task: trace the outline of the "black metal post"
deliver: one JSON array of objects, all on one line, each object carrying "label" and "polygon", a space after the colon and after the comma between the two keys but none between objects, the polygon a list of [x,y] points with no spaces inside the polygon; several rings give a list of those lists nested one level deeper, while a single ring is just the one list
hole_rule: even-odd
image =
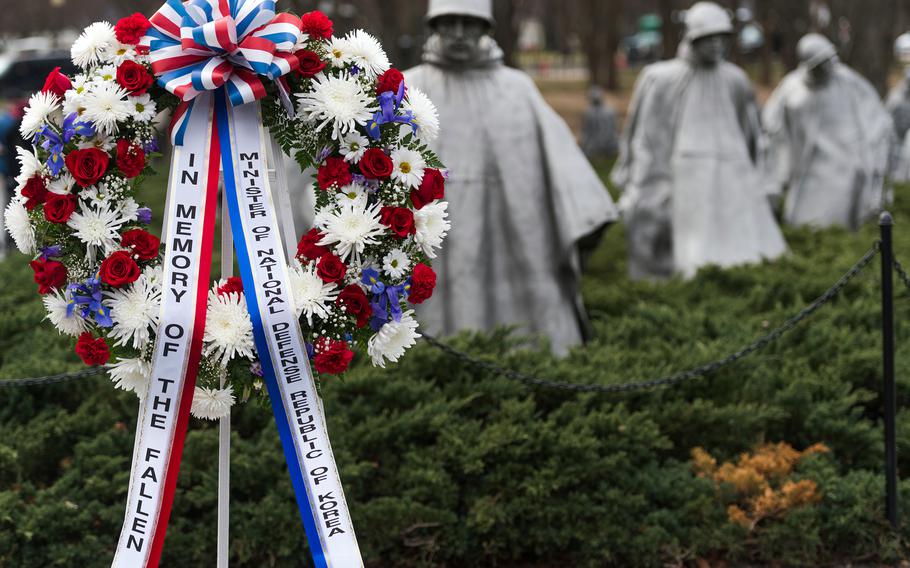
[{"label": "black metal post", "polygon": [[883,394],[885,426],[886,514],[892,529],[897,531],[899,524],[897,485],[896,416],[896,390],[894,370],[893,283],[892,216],[885,210],[880,216],[881,248],[882,329],[883,367]]}]

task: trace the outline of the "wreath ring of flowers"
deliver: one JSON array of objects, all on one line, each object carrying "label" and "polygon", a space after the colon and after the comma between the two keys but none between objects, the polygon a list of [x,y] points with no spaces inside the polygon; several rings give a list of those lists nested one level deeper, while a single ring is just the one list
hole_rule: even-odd
[{"label": "wreath ring of flowers", "polygon": [[[289,114],[270,84],[262,101],[264,121],[283,150],[294,157],[302,169],[316,168],[316,225],[302,236],[289,267],[293,299],[316,376],[342,375],[350,368],[356,346],[364,347],[374,366],[396,361],[420,337],[413,307],[431,297],[437,280],[431,265],[450,227],[443,193],[447,171],[428,145],[440,132],[436,108],[426,95],[406,85],[402,73],[392,67],[378,40],[360,29],[335,38],[331,20],[318,10],[301,16],[301,38],[294,50],[292,73],[281,79],[295,106]],[[152,24],[138,12],[115,23],[97,22],[87,27],[72,46],[71,57],[80,72],[73,78],[52,70],[41,91],[30,96],[19,131],[33,146],[16,150],[20,168],[14,195],[4,214],[7,229],[20,252],[31,257],[30,265],[49,320],[59,332],[75,338],[75,352],[87,366],[105,365],[115,385],[143,397],[147,389],[161,303],[164,246],[149,229],[153,210],[137,201],[137,189],[153,172],[150,161],[159,154],[160,118],[180,102],[156,83],[143,37]],[[208,298],[203,350],[191,413],[198,418],[217,419],[227,414],[234,403],[264,392],[242,283],[236,276],[213,282]]]}]

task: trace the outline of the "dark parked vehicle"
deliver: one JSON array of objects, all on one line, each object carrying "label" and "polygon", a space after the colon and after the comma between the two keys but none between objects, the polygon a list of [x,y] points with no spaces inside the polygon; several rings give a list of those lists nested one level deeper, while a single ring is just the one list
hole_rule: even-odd
[{"label": "dark parked vehicle", "polygon": [[60,67],[62,72],[71,76],[78,71],[70,60],[70,53],[62,51],[36,53],[31,52],[15,53],[6,53],[0,56],[0,99],[18,99],[26,97],[43,87],[46,76],[56,67]]}]

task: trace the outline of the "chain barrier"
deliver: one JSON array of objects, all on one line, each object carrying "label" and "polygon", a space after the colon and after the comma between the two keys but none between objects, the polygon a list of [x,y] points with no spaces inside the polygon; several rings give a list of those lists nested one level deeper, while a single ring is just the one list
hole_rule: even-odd
[{"label": "chain barrier", "polygon": [[907,288],[910,289],[910,276],[895,256],[893,258],[893,266],[895,270],[899,277]]},{"label": "chain barrier", "polygon": [[[666,387],[704,376],[730,365],[768,345],[793,328],[835,297],[845,286],[865,269],[878,254],[880,244],[877,240],[870,249],[832,286],[798,313],[790,317],[781,325],[730,355],[689,370],[650,380],[607,385],[561,382],[536,377],[480,359],[458,350],[434,337],[424,334],[423,338],[427,343],[462,362],[499,376],[530,386],[576,392],[613,393],[624,393]],[[0,388],[38,386],[60,383],[100,374],[106,371],[106,367],[94,367],[78,371],[41,377],[0,380]],[[895,258],[894,266],[901,279],[910,289],[910,277]]]},{"label": "chain barrier", "polygon": [[0,379],[0,388],[13,387],[20,387],[39,386],[60,383],[100,374],[106,371],[106,367],[94,367],[68,373],[63,373],[41,377],[24,378],[14,379]]},{"label": "chain barrier", "polygon": [[[880,242],[876,241],[870,249],[832,286],[802,310],[789,318],[781,325],[737,351],[725,357],[689,370],[650,380],[607,385],[575,383],[547,380],[502,367],[490,362],[475,358],[466,353],[459,351],[431,336],[424,335],[424,340],[438,349],[467,364],[520,383],[530,386],[576,392],[609,393],[624,393],[670,386],[707,375],[721,368],[732,364],[771,343],[803,321],[836,296],[845,286],[865,269],[879,253]],[[910,277],[906,280],[910,287]]]}]

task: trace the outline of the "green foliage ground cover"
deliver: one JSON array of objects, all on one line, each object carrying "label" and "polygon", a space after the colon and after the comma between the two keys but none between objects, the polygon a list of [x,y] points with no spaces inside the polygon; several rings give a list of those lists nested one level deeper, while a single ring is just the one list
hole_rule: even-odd
[{"label": "green foliage ground cover", "polygon": [[[908,558],[908,530],[892,535],[884,522],[883,499],[878,263],[828,306],[766,350],[716,374],[668,390],[620,396],[581,395],[532,390],[463,365],[426,345],[417,346],[401,365],[380,371],[360,363],[344,382],[327,382],[324,392],[330,432],[362,549],[369,566],[656,566],[721,560],[738,564],[813,565],[838,562],[889,563]],[[559,380],[608,384],[654,377],[723,356],[780,322],[820,294],[867,249],[878,233],[874,223],[860,232],[789,230],[790,256],[773,264],[729,270],[706,269],[690,282],[632,283],[627,280],[623,228],[614,226],[595,255],[584,283],[584,296],[597,334],[589,346],[560,361],[507,334],[465,334],[451,340],[458,348],[523,371]],[[73,383],[26,389],[0,389],[0,567],[108,566],[123,514],[137,401],[98,376]],[[231,536],[231,566],[307,566],[309,560],[270,410],[249,405],[235,411],[233,428]],[[820,502],[762,523],[751,533],[727,520],[726,505],[711,482],[693,475],[689,451],[699,445],[721,460],[729,460],[765,441],[785,441],[800,449],[820,441],[832,450],[804,461],[796,476],[815,480],[824,496]],[[69,341],[40,322],[43,313],[23,257],[13,256],[0,264],[0,379],[39,375],[80,368]],[[212,566],[215,558],[217,427],[194,419],[189,432],[162,566]],[[910,409],[910,293],[899,285],[897,307],[899,405]],[[910,202],[898,191],[896,249],[910,264]],[[910,417],[904,409],[898,423],[901,470],[910,471]],[[901,484],[905,507],[910,512],[910,481]]]}]

